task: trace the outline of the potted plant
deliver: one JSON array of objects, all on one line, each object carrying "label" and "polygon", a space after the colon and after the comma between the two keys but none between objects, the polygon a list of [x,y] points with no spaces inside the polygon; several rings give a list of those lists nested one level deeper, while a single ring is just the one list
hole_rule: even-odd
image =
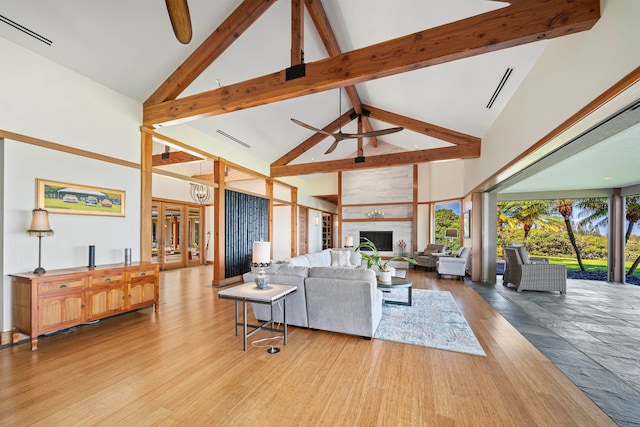
[{"label": "potted plant", "polygon": [[414,259],[402,256],[398,256],[392,257],[385,261],[380,254],[375,244],[370,240],[363,237],[363,241],[357,246],[355,250],[360,252],[362,259],[367,260],[367,268],[377,267],[378,273],[378,280],[381,282],[387,283],[391,282],[392,269],[390,265],[390,262],[398,260],[403,260],[415,265],[417,263]]}]

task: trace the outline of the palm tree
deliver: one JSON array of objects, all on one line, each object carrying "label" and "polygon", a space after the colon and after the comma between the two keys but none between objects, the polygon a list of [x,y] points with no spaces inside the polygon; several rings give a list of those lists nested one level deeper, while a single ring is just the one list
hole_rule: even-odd
[{"label": "palm tree", "polygon": [[559,219],[551,214],[551,205],[549,201],[541,200],[527,201],[519,202],[512,212],[512,218],[521,224],[524,232],[522,244],[526,247],[526,240],[532,228],[539,228],[543,230],[557,231],[560,230]]},{"label": "palm tree", "polygon": [[[608,225],[608,205],[605,199],[597,198],[591,198],[587,199],[581,199],[576,204],[587,213],[580,221],[580,224],[587,224],[591,229]],[[634,226],[640,221],[640,195],[626,196],[626,208],[625,217],[628,222],[625,234],[625,244],[628,242]],[[640,262],[640,256],[637,257],[627,273],[629,275],[634,274]]]},{"label": "palm tree", "polygon": [[519,204],[512,202],[499,202],[497,205],[497,229],[500,239],[502,249],[506,244],[506,238],[504,234],[504,228],[515,229],[517,226],[517,221],[511,216]]},{"label": "palm tree", "polygon": [[[631,234],[632,230],[636,223],[640,222],[640,195],[636,195],[632,196],[628,196],[626,199],[626,218],[628,222],[627,229],[625,235],[625,243],[627,243]],[[640,263],[640,256],[635,260],[627,273],[629,275],[635,274],[635,271]]]},{"label": "palm tree", "polygon": [[558,211],[564,220],[566,229],[571,243],[574,249],[579,266],[582,272],[586,270],[582,262],[581,257],[580,251],[576,243],[576,242],[571,223],[570,218],[573,211],[573,201],[568,199],[563,200],[556,200],[555,204],[558,209]]}]

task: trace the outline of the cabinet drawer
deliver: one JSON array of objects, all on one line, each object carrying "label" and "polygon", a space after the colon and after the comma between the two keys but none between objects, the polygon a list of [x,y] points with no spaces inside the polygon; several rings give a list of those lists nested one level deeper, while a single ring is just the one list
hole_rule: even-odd
[{"label": "cabinet drawer", "polygon": [[73,278],[75,279],[61,280],[57,280],[47,281],[39,283],[39,294],[50,292],[73,288],[78,288],[82,287],[83,283],[82,278]]},{"label": "cabinet drawer", "polygon": [[122,284],[124,277],[123,273],[118,274],[113,274],[101,276],[96,276],[92,277],[89,285],[93,287],[97,286],[101,286],[115,284]]},{"label": "cabinet drawer", "polygon": [[155,270],[153,269],[147,269],[149,270],[135,271],[130,273],[131,275],[131,279],[143,279],[148,277],[149,278],[154,278],[155,274]]}]

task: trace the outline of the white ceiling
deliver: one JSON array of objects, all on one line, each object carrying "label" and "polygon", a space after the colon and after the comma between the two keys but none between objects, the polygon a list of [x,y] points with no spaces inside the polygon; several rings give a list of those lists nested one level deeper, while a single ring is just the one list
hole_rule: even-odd
[{"label": "white ceiling", "polygon": [[[160,0],[22,0],[0,0],[0,14],[53,41],[51,47],[1,22],[0,36],[21,45],[142,103],[241,2],[237,0],[189,0],[194,39],[187,45],[180,44],[173,34],[164,3]],[[362,103],[482,138],[549,42],[543,41],[358,84],[357,89]],[[219,129],[248,144],[247,153],[271,163],[312,135],[311,131],[295,125],[289,119],[293,117],[321,129],[350,107],[344,92],[340,101],[338,89],[307,96],[191,122],[191,126],[237,148],[241,146],[217,133]],[[323,0],[323,5],[342,51],[347,51],[506,6],[503,2],[470,0],[406,0],[401,2],[385,0]],[[290,2],[283,0],[275,3],[180,96],[192,94],[275,72],[290,67]],[[400,150],[410,150],[451,145],[445,142],[405,130],[396,134],[381,137],[377,153]],[[323,154],[333,140],[326,139],[292,163],[332,160],[354,156],[355,140],[345,140],[331,156]],[[305,62],[312,62],[328,56],[308,15],[305,20]],[[508,67],[514,71],[492,108],[487,110],[486,105]],[[559,182],[552,177],[541,176],[525,185],[533,186]],[[384,129],[388,124],[372,120],[373,129]],[[344,132],[355,132],[354,124],[342,126]]]}]

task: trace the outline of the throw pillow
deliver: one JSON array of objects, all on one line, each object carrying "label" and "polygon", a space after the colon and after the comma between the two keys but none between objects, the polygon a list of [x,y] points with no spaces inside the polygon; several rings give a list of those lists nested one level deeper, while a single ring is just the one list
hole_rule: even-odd
[{"label": "throw pillow", "polygon": [[423,256],[424,254],[424,256],[428,256],[434,253],[437,253],[437,250],[433,249],[426,249],[425,248]]},{"label": "throw pillow", "polygon": [[332,250],[330,251],[331,257],[331,266],[348,266],[350,265],[349,258],[349,253],[344,251],[336,250]]}]

